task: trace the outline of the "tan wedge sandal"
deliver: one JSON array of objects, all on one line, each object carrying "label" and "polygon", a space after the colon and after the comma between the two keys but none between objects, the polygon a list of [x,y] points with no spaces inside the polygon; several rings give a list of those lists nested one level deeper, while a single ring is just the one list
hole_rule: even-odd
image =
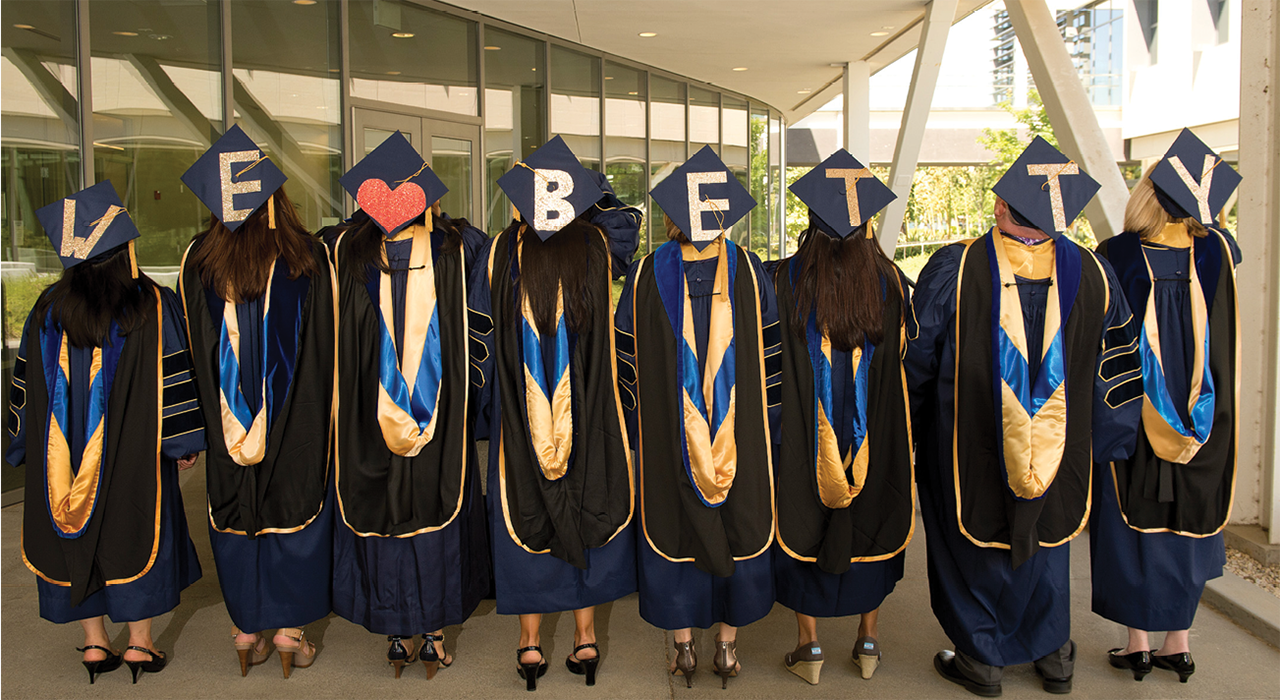
[{"label": "tan wedge sandal", "polygon": [[794,651],[787,654],[784,659],[784,664],[789,671],[803,679],[811,685],[818,685],[824,658],[820,645],[816,642],[800,644]]}]

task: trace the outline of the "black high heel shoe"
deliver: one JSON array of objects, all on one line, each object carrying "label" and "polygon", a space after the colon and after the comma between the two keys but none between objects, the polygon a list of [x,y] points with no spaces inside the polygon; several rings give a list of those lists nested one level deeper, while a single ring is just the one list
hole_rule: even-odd
[{"label": "black high heel shoe", "polygon": [[100,675],[117,669],[121,666],[122,660],[122,654],[114,654],[111,650],[101,646],[95,645],[88,645],[85,647],[75,649],[81,653],[91,649],[103,651],[106,655],[106,659],[95,661],[81,661],[89,673],[90,684],[94,684],[96,675]]},{"label": "black high heel shoe", "polygon": [[1152,659],[1154,667],[1177,672],[1180,683],[1186,683],[1191,675],[1195,672],[1195,664],[1189,651],[1184,653],[1168,655],[1163,656],[1152,654]]},{"label": "black high heel shoe", "polygon": [[[518,666],[517,671],[520,677],[526,680],[527,685],[526,691],[535,691],[537,687],[537,679],[545,675],[548,666],[540,646],[535,645],[518,649],[516,653]],[[539,661],[531,663],[520,661],[524,653],[535,651],[539,654]]]},{"label": "black high heel shoe", "polygon": [[[572,654],[566,658],[566,668],[575,675],[586,675],[586,686],[594,686],[596,674],[600,659],[600,652],[596,643],[586,643],[575,647]],[[582,650],[587,648],[596,650],[596,657],[584,659],[576,659],[577,653]]]},{"label": "black high heel shoe", "polygon": [[432,680],[440,668],[449,668],[454,661],[448,659],[447,649],[443,657],[436,651],[435,642],[441,642],[443,648],[444,635],[423,633],[423,645],[418,656],[426,668],[427,680]]},{"label": "black high heel shoe", "polygon": [[1112,667],[1125,670],[1131,670],[1135,681],[1142,681],[1144,677],[1152,671],[1152,657],[1149,651],[1139,651],[1126,654],[1119,654],[1124,648],[1109,649],[1108,656],[1109,663]]},{"label": "black high heel shoe", "polygon": [[158,673],[166,667],[167,663],[167,656],[162,652],[153,651],[148,648],[130,645],[126,649],[142,652],[149,655],[150,659],[146,661],[131,661],[125,660],[124,662],[131,670],[133,684],[137,683],[139,673]]},{"label": "black high heel shoe", "polygon": [[[390,635],[386,638],[389,643],[387,655],[388,663],[394,667],[395,678],[400,679],[405,664],[412,664],[416,659],[416,651],[413,645],[413,636]],[[404,640],[409,640],[409,645],[405,647]]]}]

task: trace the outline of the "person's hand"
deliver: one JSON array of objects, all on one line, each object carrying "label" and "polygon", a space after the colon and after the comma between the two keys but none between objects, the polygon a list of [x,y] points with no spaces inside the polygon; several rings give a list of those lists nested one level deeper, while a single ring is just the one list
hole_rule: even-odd
[{"label": "person's hand", "polygon": [[179,470],[186,470],[193,467],[197,459],[198,454],[189,454],[177,460]]}]

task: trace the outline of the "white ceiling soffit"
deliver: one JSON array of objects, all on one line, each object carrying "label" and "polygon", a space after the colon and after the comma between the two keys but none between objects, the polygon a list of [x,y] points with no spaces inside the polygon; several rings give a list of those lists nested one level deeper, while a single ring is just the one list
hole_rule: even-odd
[{"label": "white ceiling soffit", "polygon": [[[756,98],[782,111],[790,124],[796,122],[841,93],[841,63],[867,59],[873,74],[913,50],[918,44],[927,0],[451,0],[456,6]],[[991,0],[959,0],[957,22]],[[656,32],[656,37],[642,38],[640,32]]]}]

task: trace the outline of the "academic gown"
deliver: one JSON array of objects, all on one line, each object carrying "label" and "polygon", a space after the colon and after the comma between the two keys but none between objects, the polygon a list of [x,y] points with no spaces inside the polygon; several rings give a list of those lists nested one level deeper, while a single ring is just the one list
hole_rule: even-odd
[{"label": "academic gown", "polygon": [[[37,576],[40,616],[59,624],[106,615],[114,622],[139,621],[167,613],[180,603],[180,593],[203,575],[190,535],[178,482],[177,458],[205,450],[203,423],[191,377],[183,313],[175,293],[160,286],[163,370],[162,425],[158,463],[159,487],[158,520],[154,515],[143,519],[154,522],[155,534],[122,532],[106,525],[102,537],[137,537],[149,545],[158,534],[152,561],[136,579],[113,583],[111,579],[74,605],[73,586],[53,583],[54,572],[39,571],[45,561],[61,558],[51,552],[31,552],[26,549],[47,537],[32,537],[38,527],[56,534],[49,517],[44,492],[43,464],[28,464],[27,495],[24,512],[23,561]],[[29,420],[47,421],[47,416],[29,416],[27,391],[34,372],[44,372],[45,368],[27,364],[29,338],[38,342],[41,334],[28,317],[15,363],[8,421],[11,442],[5,458],[13,467],[27,463],[28,457],[44,452],[37,444],[28,449]],[[68,435],[73,473],[79,472],[89,411],[89,390],[92,349],[69,346]],[[117,496],[110,489],[154,491],[155,464],[142,462],[112,465],[111,486],[104,485],[94,518],[101,522],[111,517]],[[110,400],[107,410],[119,407],[129,413],[140,412],[154,422],[157,406],[134,399],[125,404]],[[104,422],[108,433],[122,428],[120,414],[108,413]],[[124,345],[145,343],[144,334],[136,331],[123,341]],[[117,367],[108,367],[110,353],[104,352],[103,374],[118,374]],[[142,349],[145,362],[155,363],[154,351]],[[106,576],[115,576],[114,569],[99,560]],[[115,385],[112,391],[124,394],[131,387]],[[43,357],[44,362],[56,366],[56,357]],[[101,541],[98,554],[112,544]],[[135,382],[148,380],[135,375]],[[82,536],[92,536],[92,528]]]},{"label": "academic gown", "polygon": [[262,407],[265,358],[268,383],[266,455],[261,462],[241,472],[233,466],[221,428],[220,387],[217,335],[226,302],[201,285],[198,271],[184,264],[180,276],[192,338],[203,338],[204,348],[193,339],[197,383],[208,400],[204,406],[206,421],[214,427],[206,464],[211,506],[209,533],[221,589],[231,620],[242,632],[301,627],[331,612],[330,581],[332,562],[333,502],[327,465],[330,397],[332,393],[333,331],[331,278],[321,245],[315,242],[312,251],[320,268],[316,275],[289,280],[287,265],[279,259],[272,284],[271,329],[263,328],[264,297],[234,304],[240,333],[238,387],[252,414]]},{"label": "academic gown", "polygon": [[[497,609],[500,614],[536,614],[581,609],[615,600],[636,591],[635,518],[630,518],[625,526],[602,546],[582,549],[586,566],[582,569],[547,551],[533,552],[517,543],[505,520],[499,469],[500,448],[496,440],[506,410],[521,410],[510,396],[505,406],[495,367],[498,329],[492,321],[492,294],[487,264],[494,239],[488,242],[478,256],[480,263],[473,272],[470,293],[472,356],[472,382],[479,390],[475,438],[489,440],[487,506],[493,558]],[[614,274],[622,275],[638,243],[639,215],[634,209],[610,210],[592,219],[606,234]],[[545,362],[554,356],[554,336],[544,334],[540,339]],[[575,410],[574,420],[600,420]],[[575,469],[574,455],[571,451],[569,469]],[[572,333],[571,347],[577,347],[577,335]],[[582,396],[575,396],[574,405],[582,403]],[[581,392],[581,385],[574,383],[573,390]],[[497,270],[493,274],[507,274],[506,270]],[[575,428],[576,439],[583,434]],[[604,360],[613,364],[614,356]]]},{"label": "academic gown", "polygon": [[[490,590],[490,571],[486,553],[488,546],[483,510],[479,506],[479,484],[473,468],[465,470],[461,507],[452,521],[442,527],[406,537],[357,534],[350,522],[351,510],[360,505],[344,501],[345,510],[333,531],[333,609],[338,615],[377,634],[406,635],[429,632],[464,622]],[[407,280],[412,240],[385,242],[390,269],[397,356],[401,359],[404,346]],[[461,227],[464,264],[468,272],[485,240],[483,234],[469,225]],[[462,432],[464,427],[441,422],[436,429],[436,442],[445,431]],[[432,233],[434,254],[438,260],[444,233],[438,230]],[[468,464],[476,464],[473,441],[466,445]],[[382,435],[375,428],[365,439],[383,441]],[[457,313],[463,310],[437,307],[439,313]],[[368,347],[377,347],[377,338],[367,338]],[[355,370],[340,365],[339,373]],[[344,316],[339,322],[347,324],[351,320]],[[365,294],[364,289],[355,289],[354,294]],[[442,353],[449,353],[453,348],[442,348]]]},{"label": "academic gown", "polygon": [[[881,499],[873,508],[897,498],[899,521],[904,514],[908,524],[905,528],[882,521],[878,530],[867,529],[860,532],[852,554],[867,561],[852,561],[843,573],[829,573],[816,561],[799,560],[781,549],[786,540],[787,522],[782,502],[784,489],[779,484],[779,542],[774,561],[777,602],[801,614],[817,617],[840,617],[875,611],[893,590],[904,573],[905,553],[915,522],[911,483],[910,446],[908,442],[900,463],[876,460],[867,471],[888,490],[864,489],[847,508],[856,509],[864,505],[867,499]],[[832,414],[829,421],[836,433],[840,454],[847,454],[852,442],[855,405],[854,375],[850,352],[831,347]],[[835,526],[831,514],[814,492],[802,507],[808,512],[822,510],[829,526]],[[814,438],[813,413],[805,412],[800,420],[807,422],[800,438],[812,443]],[[798,478],[801,470],[793,470],[775,458],[777,479]],[[784,427],[773,435],[775,444],[780,446],[787,423],[786,412],[801,410],[782,401]],[[901,272],[897,270],[903,297],[901,309],[909,312],[910,288]],[[781,262],[782,277],[774,277],[775,285],[787,284],[791,274],[788,258]],[[789,311],[782,311],[781,333],[793,333]],[[875,396],[868,396],[868,418],[874,420],[875,406],[894,404],[877,402]],[[878,551],[886,539],[902,549],[895,554]],[[904,468],[890,480],[877,466]],[[807,350],[806,341],[794,337],[790,345]],[[783,362],[784,383],[789,361],[784,343]],[[884,365],[895,370],[901,370],[896,359]],[[894,426],[902,428],[908,419],[903,406],[902,421]],[[807,354],[795,362],[811,363]],[[849,520],[838,519],[840,526],[849,527]],[[802,470],[811,475],[812,463]],[[902,436],[906,440],[910,436],[904,429]],[[874,446],[877,437],[868,435]],[[800,489],[789,491],[799,497]]]},{"label": "academic gown", "polygon": [[[1221,575],[1226,558],[1222,532],[1202,537],[1185,536],[1171,531],[1142,532],[1129,526],[1119,505],[1113,472],[1108,463],[1096,466],[1094,505],[1090,526],[1092,610],[1103,617],[1126,626],[1151,632],[1190,629],[1206,582]],[[1187,405],[1194,351],[1189,278],[1189,257],[1186,249],[1144,243],[1155,279],[1151,289],[1156,307],[1166,383],[1180,419],[1188,421]],[[1236,379],[1230,376],[1215,376],[1218,400],[1226,401]],[[1224,232],[1233,260],[1222,260],[1222,274],[1230,274],[1226,266],[1240,263],[1240,253],[1233,238]],[[1215,418],[1213,432],[1234,430],[1230,416],[1225,421]],[[1217,234],[1210,231],[1209,242],[1213,243]],[[1139,441],[1147,441],[1145,433],[1139,432]],[[1106,256],[1106,243],[1098,251]]]},{"label": "academic gown", "polygon": [[[914,291],[905,364],[910,391],[917,448],[917,485],[927,536],[928,571],[933,612],[957,650],[987,665],[1002,667],[1031,662],[1060,650],[1070,638],[1069,543],[1041,548],[1014,569],[1009,549],[976,546],[959,529],[954,481],[951,426],[955,425],[956,339],[956,292],[964,244],[952,244],[937,251],[922,270]],[[1091,428],[1094,461],[1126,457],[1131,449],[1138,423],[1137,401],[1112,407],[1104,398],[1109,391],[1125,383],[1127,377],[1095,371]],[[1039,370],[1049,286],[1018,276],[1018,290],[1028,345],[1030,377]],[[1095,369],[1133,344],[1131,315],[1122,293],[1109,292],[1102,329],[1117,329],[1098,340],[1099,356],[1087,360]],[[1105,261],[1099,261],[1110,290],[1119,290],[1114,274]],[[1081,249],[1082,265],[1093,265],[1091,252]]]},{"label": "academic gown", "polygon": [[[641,520],[641,532],[637,534],[640,613],[644,620],[662,629],[707,628],[720,621],[736,627],[747,625],[767,615],[775,601],[772,545],[755,557],[735,561],[732,576],[718,578],[691,561],[672,561],[657,552]],[[780,352],[778,337],[778,311],[773,286],[758,256],[743,250],[754,274],[765,357],[760,359],[766,366],[767,418],[768,428],[777,431],[779,418],[776,386],[780,381],[775,356]],[[685,277],[688,284],[700,367],[705,371],[711,308],[717,261],[712,259],[684,262]],[[637,274],[640,262],[630,268],[616,311],[616,326],[621,334],[635,338],[636,314],[666,314],[664,308],[633,309]],[[622,377],[620,386],[628,423],[628,434],[634,448],[640,448],[636,382]],[[618,347],[619,362],[635,368],[637,351],[643,351],[643,342],[637,339],[628,347]],[[665,508],[679,508],[677,504],[648,503],[652,517],[659,517]],[[751,351],[749,345],[737,344],[738,354]],[[736,274],[746,276],[750,271],[741,266]],[[651,263],[656,253],[643,259]]]}]

